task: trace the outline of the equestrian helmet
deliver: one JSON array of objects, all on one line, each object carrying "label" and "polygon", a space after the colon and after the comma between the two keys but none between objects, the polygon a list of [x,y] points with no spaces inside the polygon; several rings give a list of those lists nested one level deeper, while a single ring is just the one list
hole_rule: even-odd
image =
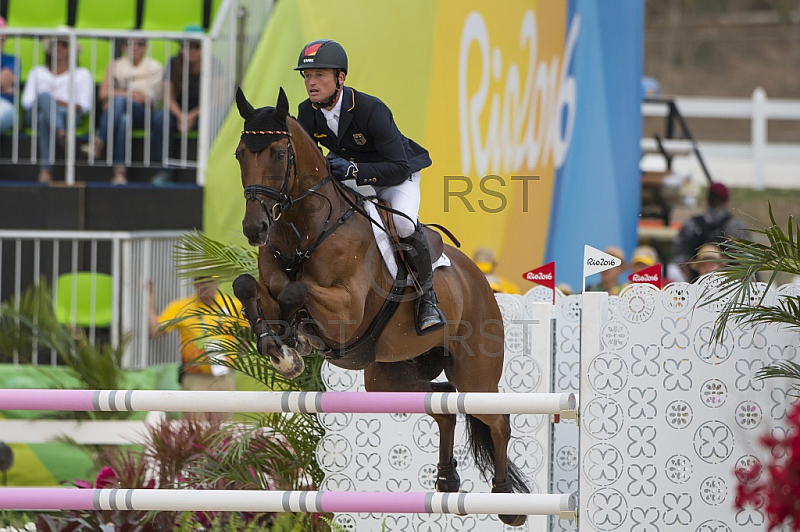
[{"label": "equestrian helmet", "polygon": [[298,66],[293,70],[320,69],[329,68],[342,70],[347,75],[348,63],[346,52],[338,42],[331,40],[315,40],[304,46],[298,59]]}]

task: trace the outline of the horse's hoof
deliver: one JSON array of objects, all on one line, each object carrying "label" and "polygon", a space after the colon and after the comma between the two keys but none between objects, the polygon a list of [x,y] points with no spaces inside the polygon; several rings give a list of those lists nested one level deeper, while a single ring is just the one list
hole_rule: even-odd
[{"label": "horse's hoof", "polygon": [[286,378],[291,379],[295,378],[304,372],[305,366],[302,357],[293,349],[285,345],[280,347],[280,356],[270,356],[273,365],[276,371]]},{"label": "horse's hoof", "polygon": [[499,519],[504,523],[509,526],[518,527],[524,525],[527,519],[527,515],[498,515]]},{"label": "horse's hoof", "polygon": [[312,352],[313,346],[309,340],[304,335],[297,333],[295,339],[296,337],[296,342],[295,349],[301,357],[305,357],[309,356]]},{"label": "horse's hoof", "polygon": [[241,301],[245,301],[254,298],[257,292],[256,289],[257,283],[254,277],[248,274],[242,274],[234,280],[232,284],[234,295]]}]

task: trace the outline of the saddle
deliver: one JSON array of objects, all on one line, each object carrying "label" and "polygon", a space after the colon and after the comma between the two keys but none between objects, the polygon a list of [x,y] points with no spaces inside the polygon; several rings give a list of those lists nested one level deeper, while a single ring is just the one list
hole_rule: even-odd
[{"label": "saddle", "polygon": [[[392,289],[364,335],[349,346],[342,349],[327,351],[324,355],[327,360],[334,365],[345,369],[358,370],[363,369],[374,362],[376,357],[375,347],[384,329],[395,313],[407,289],[407,276],[411,270],[406,261],[394,223],[392,212],[384,208],[378,208],[379,215],[395,252],[395,256],[398,266],[398,271],[393,283]],[[430,246],[432,257],[441,257],[443,250],[443,242],[441,234],[425,225],[424,230]],[[378,200],[379,205],[389,208],[389,203],[383,200]]]}]

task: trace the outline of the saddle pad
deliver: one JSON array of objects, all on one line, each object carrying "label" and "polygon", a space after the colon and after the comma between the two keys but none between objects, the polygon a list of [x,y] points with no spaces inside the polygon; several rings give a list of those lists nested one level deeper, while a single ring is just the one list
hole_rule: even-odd
[{"label": "saddle pad", "polygon": [[[392,277],[396,278],[398,270],[395,256],[392,251],[392,245],[386,233],[379,227],[375,224],[371,224],[377,244],[384,262]],[[377,221],[382,225],[381,219],[373,201],[368,201],[366,204],[366,211],[372,219]],[[450,266],[451,262],[444,252],[439,257],[432,265],[434,271],[438,267]],[[407,285],[412,285],[411,279],[409,277]]]}]

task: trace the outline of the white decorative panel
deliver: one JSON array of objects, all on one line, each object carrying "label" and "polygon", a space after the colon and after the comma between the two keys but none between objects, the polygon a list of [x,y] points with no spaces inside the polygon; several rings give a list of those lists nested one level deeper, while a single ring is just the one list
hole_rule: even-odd
[{"label": "white decorative panel", "polygon": [[[697,284],[675,283],[660,291],[648,285],[631,285],[614,298],[585,300],[583,325],[585,335],[599,334],[599,340],[584,337],[581,386],[580,483],[580,531],[665,531],[681,530],[703,532],[756,531],[765,529],[765,517],[760,509],[734,510],[737,481],[735,469],[766,457],[757,440],[764,434],[784,431],[791,384],[784,380],[756,380],[753,375],[767,363],[794,358],[800,337],[777,326],[727,329],[720,345],[709,341],[720,303],[699,306],[716,295],[713,279],[706,278]],[[797,293],[799,286],[785,286],[767,294],[765,304],[773,304],[777,293]],[[764,285],[755,286],[754,301],[763,294]]]}]

